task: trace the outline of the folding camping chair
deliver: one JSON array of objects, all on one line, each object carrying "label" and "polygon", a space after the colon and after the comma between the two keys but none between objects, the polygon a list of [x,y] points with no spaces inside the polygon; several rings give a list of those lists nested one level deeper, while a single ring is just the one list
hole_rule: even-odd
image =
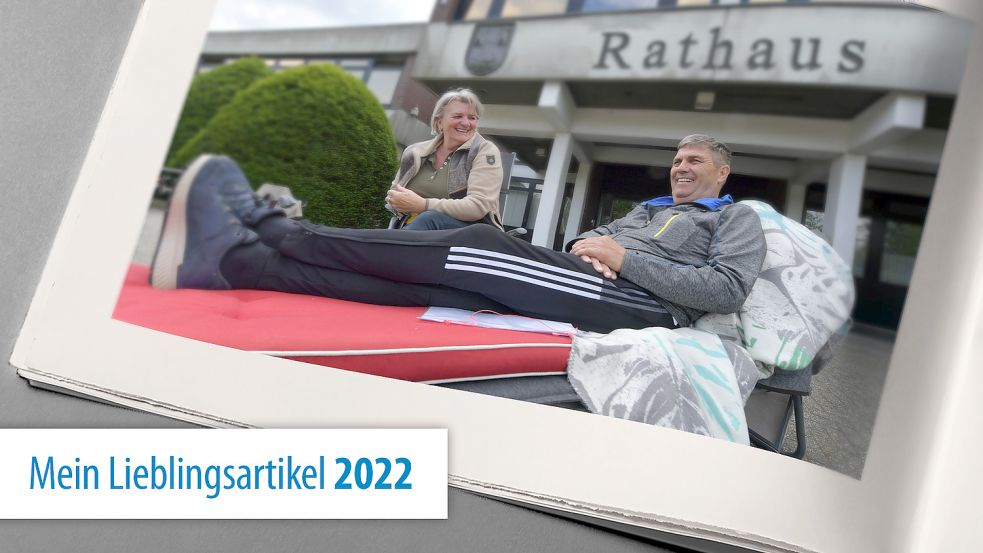
[{"label": "folding camping chair", "polygon": [[[750,442],[756,447],[802,459],[806,450],[806,432],[803,407],[803,397],[811,393],[812,370],[807,368],[796,371],[788,371],[777,368],[771,377],[758,382],[745,406],[745,414],[748,421]],[[789,424],[794,419],[795,428],[796,448],[791,452],[784,450],[784,442]]]},{"label": "folding camping chair", "polygon": [[[831,360],[836,349],[851,327],[849,322],[841,327],[820,350],[811,364],[800,370],[784,370],[777,367],[771,377],[758,382],[745,406],[751,444],[756,447],[802,459],[806,451],[806,431],[803,404],[803,398],[811,393],[811,377],[817,373]],[[515,378],[499,378],[443,383],[439,386],[477,393],[584,411],[587,410],[564,374]],[[785,451],[784,442],[788,427],[794,421],[796,431],[796,448],[791,451]]]},{"label": "folding camping chair", "polygon": [[[811,392],[811,370],[787,371],[779,369],[771,378],[760,381],[745,406],[745,414],[748,420],[750,441],[753,446],[800,459],[804,456],[806,448],[806,434],[802,398]],[[549,375],[454,382],[438,384],[443,387],[583,411],[587,410],[564,375]],[[789,423],[794,419],[796,431],[796,449],[790,453],[784,450],[784,439]]]},{"label": "folding camping chair", "polygon": [[[839,345],[845,337],[852,323],[848,321],[838,330],[820,350],[811,364],[806,368],[792,371],[776,368],[771,377],[759,381],[745,405],[745,413],[748,422],[750,442],[756,447],[802,459],[806,451],[806,431],[803,404],[803,398],[812,392],[812,376],[817,373],[829,363]],[[784,442],[788,427],[794,419],[796,446],[791,452],[784,449]]]}]

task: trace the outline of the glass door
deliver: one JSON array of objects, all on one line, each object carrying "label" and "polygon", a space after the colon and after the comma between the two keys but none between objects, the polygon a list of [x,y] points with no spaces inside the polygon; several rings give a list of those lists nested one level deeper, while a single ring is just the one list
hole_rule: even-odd
[{"label": "glass door", "polygon": [[[856,321],[894,329],[898,326],[911,277],[929,203],[928,198],[864,190],[861,212],[857,230],[853,263],[853,268],[857,297],[853,316]],[[825,184],[812,184],[808,189],[803,224],[821,234],[825,197]]]},{"label": "glass door", "polygon": [[[865,193],[863,218],[869,231],[865,233],[858,232],[858,245],[854,265],[857,290],[857,304],[854,316],[857,321],[893,328],[898,326],[914,266],[928,205],[928,199],[880,193]],[[861,234],[866,234],[866,243],[861,250]]]}]

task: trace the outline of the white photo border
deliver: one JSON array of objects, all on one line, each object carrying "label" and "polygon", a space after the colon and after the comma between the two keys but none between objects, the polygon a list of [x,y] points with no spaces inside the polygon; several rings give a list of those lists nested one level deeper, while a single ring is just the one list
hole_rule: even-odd
[{"label": "white photo border", "polygon": [[[983,201],[983,112],[974,102],[983,95],[983,47],[978,25],[953,118],[862,480],[756,449],[636,423],[296,363],[188,340],[114,321],[111,316],[141,225],[148,200],[204,39],[215,0],[145,0],[127,47],[11,360],[21,375],[42,383],[83,387],[93,397],[211,426],[250,427],[449,428],[452,483],[552,505],[618,506],[598,515],[637,522],[638,514],[656,520],[655,528],[702,537],[710,533],[734,544],[770,550],[858,551],[907,549],[910,539],[930,540],[930,531],[916,524],[941,497],[931,487],[947,464],[937,449],[951,449],[937,428],[962,407],[954,387],[972,378],[974,359],[983,358],[983,346],[974,342],[983,314],[983,242],[977,238]],[[979,21],[980,7],[971,2],[930,2]],[[789,489],[803,499],[804,505],[790,506]],[[725,539],[726,529],[738,529],[737,538]]]}]

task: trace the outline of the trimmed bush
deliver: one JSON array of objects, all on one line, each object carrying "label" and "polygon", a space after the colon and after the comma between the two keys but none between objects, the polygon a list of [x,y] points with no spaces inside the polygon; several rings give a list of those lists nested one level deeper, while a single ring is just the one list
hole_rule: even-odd
[{"label": "trimmed bush", "polygon": [[382,106],[362,82],[334,65],[317,64],[289,69],[256,82],[219,111],[207,126],[177,152],[176,161],[183,166],[202,153],[225,154],[238,161],[254,187],[268,181],[289,186],[295,196],[307,202],[303,214],[312,222],[342,227],[372,228],[385,226],[389,213],[382,208],[385,193],[397,169],[396,142]]},{"label": "trimmed bush", "polygon": [[237,93],[245,89],[256,80],[273,74],[262,59],[253,56],[242,58],[234,62],[195,76],[192,82],[167,155],[167,166],[174,166],[175,154],[187,141],[204,128],[221,107],[231,101]]}]

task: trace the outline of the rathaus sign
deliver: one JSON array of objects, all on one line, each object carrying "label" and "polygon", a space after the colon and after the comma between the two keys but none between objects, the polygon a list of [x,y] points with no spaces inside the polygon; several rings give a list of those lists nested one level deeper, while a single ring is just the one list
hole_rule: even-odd
[{"label": "rathaus sign", "polygon": [[[832,55],[820,36],[792,37],[776,51],[776,41],[767,37],[756,38],[746,50],[737,50],[733,41],[723,37],[721,27],[715,27],[704,33],[689,32],[682,39],[669,41],[637,32],[633,35],[625,31],[607,31],[602,33],[598,55],[592,69],[634,69],[662,69],[675,66],[681,69],[697,68],[707,70],[771,70],[781,65],[793,71],[812,71],[830,67],[841,73],[855,73],[863,69],[866,41],[858,39],[845,40],[834,46]],[[643,55],[628,53],[633,41],[645,41]]]},{"label": "rathaus sign", "polygon": [[887,10],[866,6],[836,6],[813,9],[763,9],[663,10],[657,13],[607,14],[444,25],[434,25],[418,56],[415,76],[423,80],[448,81],[472,78],[517,81],[568,80],[658,80],[747,82],[849,87],[951,94],[958,90],[965,58],[965,44],[971,37],[972,25],[958,19],[919,10]]}]

